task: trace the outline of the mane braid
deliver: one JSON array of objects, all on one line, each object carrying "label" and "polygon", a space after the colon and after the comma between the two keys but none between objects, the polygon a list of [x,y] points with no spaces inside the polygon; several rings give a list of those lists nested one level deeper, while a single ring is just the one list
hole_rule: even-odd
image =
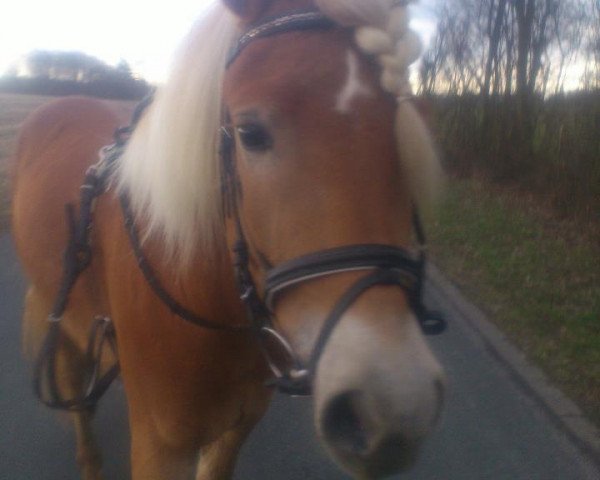
[{"label": "mane braid", "polygon": [[339,24],[355,27],[355,38],[357,45],[363,52],[376,58],[382,69],[381,87],[398,98],[395,126],[395,133],[398,153],[402,169],[405,173],[408,181],[407,186],[416,205],[419,210],[430,210],[440,190],[442,175],[441,167],[427,127],[412,103],[406,100],[412,99],[412,91],[409,79],[409,66],[418,58],[422,48],[419,36],[409,28],[410,19],[408,6],[417,0],[314,0],[319,9]]}]

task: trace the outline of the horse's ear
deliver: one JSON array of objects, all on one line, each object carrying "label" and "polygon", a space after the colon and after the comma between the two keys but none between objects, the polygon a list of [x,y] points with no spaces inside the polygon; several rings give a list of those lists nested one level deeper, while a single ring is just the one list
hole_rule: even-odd
[{"label": "horse's ear", "polygon": [[270,2],[272,0],[223,0],[224,4],[236,15],[241,18],[244,22],[249,23],[257,19],[264,11]]}]

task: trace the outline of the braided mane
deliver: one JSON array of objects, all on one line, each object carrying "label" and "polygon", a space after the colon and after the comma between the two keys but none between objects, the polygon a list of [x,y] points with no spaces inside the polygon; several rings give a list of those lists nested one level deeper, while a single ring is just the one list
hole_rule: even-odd
[{"label": "braided mane", "polygon": [[381,82],[382,88],[396,96],[398,100],[395,125],[395,133],[401,165],[409,180],[408,187],[417,206],[424,210],[430,208],[440,188],[441,178],[441,167],[428,130],[420,115],[410,101],[412,93],[409,77],[409,67],[420,55],[422,48],[420,38],[409,26],[410,17],[408,9],[409,4],[418,0],[315,0],[318,8],[335,21],[343,25],[356,27],[355,32],[356,43],[363,52],[376,57],[382,69]]}]

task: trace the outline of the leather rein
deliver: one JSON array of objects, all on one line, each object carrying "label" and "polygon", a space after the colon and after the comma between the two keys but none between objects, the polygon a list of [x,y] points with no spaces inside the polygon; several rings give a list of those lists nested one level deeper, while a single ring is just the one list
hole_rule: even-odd
[{"label": "leather rein", "polygon": [[[189,322],[207,329],[232,332],[249,332],[255,335],[274,376],[268,384],[289,395],[310,395],[317,365],[331,335],[345,312],[369,289],[381,285],[398,286],[406,292],[409,303],[425,334],[439,334],[446,329],[446,321],[439,313],[428,311],[422,302],[425,271],[425,239],[418,215],[414,214],[413,221],[419,248],[417,256],[397,246],[374,244],[351,245],[318,251],[279,264],[267,271],[263,298],[260,294],[249,268],[250,254],[238,212],[239,198],[237,173],[234,162],[235,142],[230,128],[225,126],[221,128],[222,187],[226,214],[236,223],[237,237],[233,249],[235,275],[241,300],[246,307],[249,324],[221,324],[199,316],[176,301],[162,284],[143,250],[127,195],[121,193],[120,200],[129,239],[139,267],[150,287],[172,313]],[[43,403],[52,408],[71,410],[93,409],[98,400],[119,373],[117,362],[103,376],[99,374],[104,345],[109,343],[116,357],[116,342],[114,329],[109,317],[96,317],[88,344],[87,361],[90,366],[83,394],[71,399],[64,398],[59,391],[55,377],[56,357],[60,334],[60,321],[68,303],[69,295],[79,275],[91,262],[90,234],[94,200],[107,191],[114,165],[125,150],[129,137],[152,99],[150,95],[137,106],[129,126],[118,129],[115,133],[115,143],[102,149],[100,163],[89,168],[82,186],[78,221],[75,221],[73,205],[66,206],[70,235],[64,255],[62,283],[52,311],[48,318],[51,326],[37,359],[34,372],[34,391]],[[314,279],[350,271],[365,271],[365,275],[352,284],[338,300],[325,320],[308,361],[304,363],[276,327],[273,312],[278,296],[285,290]],[[334,28],[334,23],[318,11],[303,11],[272,18],[252,27],[241,36],[228,58],[227,66],[232,64],[248,44],[257,39],[291,31]]]}]

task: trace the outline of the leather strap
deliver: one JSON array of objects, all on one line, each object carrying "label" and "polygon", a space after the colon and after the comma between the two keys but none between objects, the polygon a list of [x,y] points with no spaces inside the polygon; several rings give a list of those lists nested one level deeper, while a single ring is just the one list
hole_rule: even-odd
[{"label": "leather strap", "polygon": [[121,193],[120,198],[121,207],[123,212],[125,228],[127,232],[131,247],[135,255],[139,267],[146,281],[153,291],[168,308],[174,314],[191,323],[204,328],[212,330],[232,332],[245,332],[251,330],[251,325],[245,324],[226,324],[213,321],[201,316],[190,310],[177,301],[167,290],[163,285],[154,269],[143,251],[135,223],[134,216],[130,206],[128,197],[125,193]]},{"label": "leather strap", "polygon": [[100,370],[105,344],[108,343],[116,357],[117,352],[114,328],[109,318],[99,317],[95,320],[90,333],[86,355],[86,363],[83,373],[85,375],[83,393],[67,398],[60,392],[56,376],[57,362],[57,356],[61,334],[60,321],[51,321],[49,330],[34,365],[33,384],[34,393],[43,404],[53,409],[72,411],[93,410],[100,399],[118,375],[120,370],[118,362],[112,365],[104,374],[100,375]]},{"label": "leather strap", "polygon": [[414,288],[421,268],[419,260],[414,258],[405,250],[394,246],[375,244],[360,244],[329,249],[316,252],[282,263],[268,272],[265,285],[265,303],[270,310],[272,310],[278,293],[286,288],[320,277],[345,272],[377,268],[395,270],[402,273],[405,280],[405,288],[410,289]]},{"label": "leather strap", "polygon": [[273,17],[272,19],[262,20],[260,24],[253,26],[240,37],[229,55],[226,66],[229,67],[237,58],[245,47],[250,44],[253,40],[291,31],[322,29],[334,27],[335,23],[321,12],[313,10],[294,12],[281,17]]}]

